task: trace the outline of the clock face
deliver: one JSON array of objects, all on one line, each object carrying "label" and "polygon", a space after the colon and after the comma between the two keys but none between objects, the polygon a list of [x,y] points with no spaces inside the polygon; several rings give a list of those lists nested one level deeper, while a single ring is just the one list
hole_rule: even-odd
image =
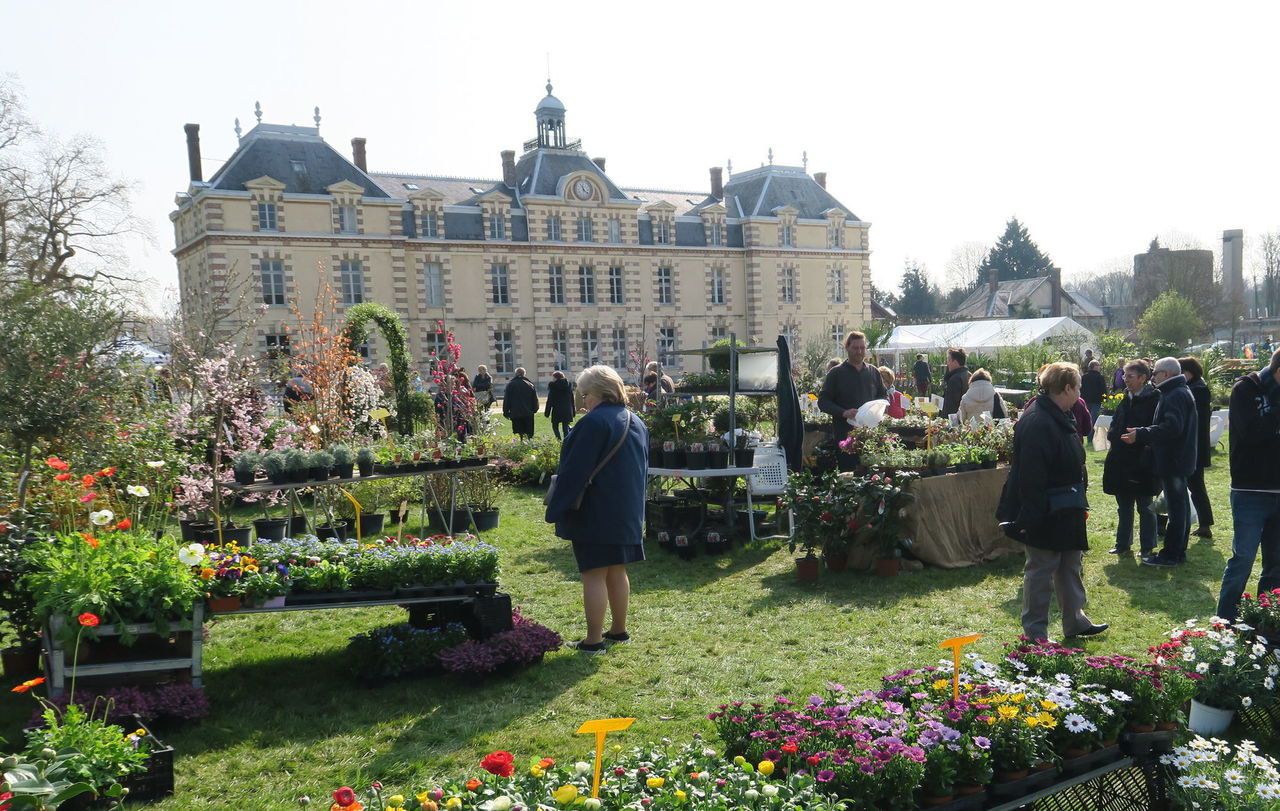
[{"label": "clock face", "polygon": [[593,185],[587,179],[580,179],[573,185],[573,190],[576,197],[581,200],[586,200],[592,197],[594,189]]}]

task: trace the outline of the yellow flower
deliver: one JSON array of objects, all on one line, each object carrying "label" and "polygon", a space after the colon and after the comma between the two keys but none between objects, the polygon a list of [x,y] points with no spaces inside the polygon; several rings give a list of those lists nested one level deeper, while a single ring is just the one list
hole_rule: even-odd
[{"label": "yellow flower", "polygon": [[552,795],[556,801],[562,804],[567,804],[573,802],[578,796],[579,792],[577,788],[570,784],[565,784],[552,792]]},{"label": "yellow flower", "polygon": [[682,803],[686,801],[687,797],[686,793],[682,790],[675,790],[675,794],[677,801]]},{"label": "yellow flower", "polygon": [[942,690],[946,688],[949,683],[947,679],[936,679],[932,684],[933,689],[938,690]]},{"label": "yellow flower", "polygon": [[1007,720],[1017,717],[1018,713],[1018,708],[1005,704],[998,707],[998,713],[1001,718]]},{"label": "yellow flower", "polygon": [[1012,702],[1019,703],[1023,702],[1026,697],[1024,693],[1017,693],[1010,696],[1009,698]]},{"label": "yellow flower", "polygon": [[1034,715],[1027,715],[1024,720],[1027,727],[1031,728],[1035,728],[1039,723],[1038,716]]},{"label": "yellow flower", "polygon": [[391,796],[387,800],[388,811],[392,809],[402,809],[405,801],[405,799],[403,795],[396,794]]},{"label": "yellow flower", "polygon": [[536,778],[542,778],[545,774],[545,769],[535,764],[530,768],[530,775]]},{"label": "yellow flower", "polygon": [[765,759],[760,762],[757,767],[758,771],[763,775],[767,777],[772,775],[775,769],[775,765],[773,761]]},{"label": "yellow flower", "polygon": [[654,776],[656,777],[649,777],[646,781],[646,785],[650,788],[659,788],[663,786],[665,782],[665,778]]},{"label": "yellow flower", "polygon": [[740,755],[734,757],[733,761],[734,765],[741,766],[745,762],[745,758]]},{"label": "yellow flower", "polygon": [[1057,709],[1058,705],[1054,702],[1046,699],[1042,699],[1039,703],[1042,708],[1047,711],[1051,711]]},{"label": "yellow flower", "polygon": [[450,797],[446,802],[446,808],[453,809],[458,809],[462,807],[462,800],[458,797]]},{"label": "yellow flower", "polygon": [[415,798],[420,804],[425,806],[428,801],[430,801],[430,797],[428,791],[423,791],[415,796]]},{"label": "yellow flower", "polygon": [[1057,726],[1057,721],[1053,716],[1047,713],[1040,713],[1038,716],[1040,723],[1047,728],[1052,729]]}]

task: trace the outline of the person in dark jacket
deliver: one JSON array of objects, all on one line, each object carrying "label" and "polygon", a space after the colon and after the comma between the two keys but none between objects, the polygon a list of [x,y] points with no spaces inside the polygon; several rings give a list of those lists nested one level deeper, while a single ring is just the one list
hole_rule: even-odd
[{"label": "person in dark jacket", "polygon": [[1127,365],[1124,358],[1120,358],[1112,379],[1111,388],[1112,392],[1122,392],[1126,391],[1127,387],[1125,380],[1125,372]]},{"label": "person in dark jacket", "polygon": [[1095,359],[1088,366],[1087,370],[1082,374],[1081,389],[1081,397],[1084,401],[1088,409],[1091,424],[1096,424],[1101,410],[1103,399],[1106,393],[1106,381],[1101,372],[1101,364]]},{"label": "person in dark jacket", "polygon": [[887,391],[878,367],[866,362],[867,344],[865,333],[853,331],[846,336],[844,344],[848,358],[827,371],[819,396],[818,405],[823,412],[832,415],[832,430],[837,440],[842,439],[848,434],[850,427],[848,420],[855,416],[859,408],[867,402],[878,399],[887,399]]},{"label": "person in dark jacket", "polygon": [[947,417],[958,412],[961,400],[968,388],[970,372],[966,365],[967,353],[964,349],[950,348],[947,354],[947,371],[944,376],[944,398],[940,416]]},{"label": "person in dark jacket", "polygon": [[931,382],[932,371],[925,354],[917,354],[915,363],[913,367],[913,376],[917,391],[920,396],[928,396]]},{"label": "person in dark jacket", "polygon": [[1156,516],[1151,510],[1152,498],[1160,490],[1153,473],[1150,448],[1122,442],[1121,437],[1129,428],[1146,427],[1153,424],[1160,394],[1149,383],[1151,372],[1143,361],[1132,361],[1124,370],[1126,393],[1117,409],[1108,432],[1110,447],[1104,464],[1103,491],[1115,497],[1118,510],[1118,522],[1115,544],[1109,553],[1119,555],[1131,553],[1135,507],[1139,518],[1140,555],[1145,556],[1155,552]]},{"label": "person in dark jacket", "polygon": [[1213,513],[1204,479],[1204,470],[1211,465],[1210,425],[1212,416],[1212,396],[1204,375],[1203,367],[1198,359],[1188,356],[1178,360],[1193,397],[1196,409],[1196,420],[1197,454],[1195,470],[1188,479],[1190,498],[1198,517],[1198,526],[1195,533],[1200,538],[1212,538]]},{"label": "person in dark jacket", "polygon": [[562,371],[557,370],[553,373],[551,382],[549,383],[544,415],[550,418],[555,436],[559,439],[564,439],[567,435],[574,416],[574,401],[572,387]]},{"label": "person in dark jacket", "polygon": [[477,366],[477,373],[472,382],[472,388],[478,405],[487,410],[493,404],[492,379],[484,363]]},{"label": "person in dark jacket", "polygon": [[1012,464],[996,515],[1006,533],[1026,546],[1026,563],[1024,571],[1022,625],[1028,639],[1047,640],[1050,603],[1055,592],[1062,611],[1062,627],[1065,637],[1097,635],[1109,626],[1092,622],[1085,613],[1087,598],[1082,576],[1083,553],[1088,547],[1085,455],[1070,412],[1079,397],[1080,373],[1075,364],[1060,362],[1047,365],[1038,377],[1041,390],[1034,409],[1028,409],[1015,425]]},{"label": "person in dark jacket", "polygon": [[[623,381],[612,368],[598,364],[583,371],[576,382],[588,412],[567,435],[562,447],[554,491],[546,506],[545,521],[555,523],[556,536],[570,540],[582,579],[587,632],[585,638],[571,646],[584,653],[605,653],[605,641],[628,642],[629,581],[626,564],[644,560],[642,525],[644,514],[648,460],[648,432],[642,420],[628,410]],[[603,631],[606,606],[611,612],[611,629]],[[581,506],[573,507],[580,495]]]},{"label": "person in dark jacket", "polygon": [[525,369],[521,366],[515,370],[515,376],[507,384],[503,398],[503,415],[511,421],[513,435],[531,439],[534,435],[534,418],[539,409],[539,400],[534,386],[527,378]]},{"label": "person in dark jacket", "polygon": [[1230,499],[1234,528],[1232,555],[1225,566],[1216,615],[1232,621],[1237,617],[1239,602],[1260,549],[1262,556],[1262,571],[1257,587],[1258,594],[1280,587],[1280,350],[1272,355],[1269,366],[1236,380],[1232,390],[1229,408],[1231,485]]},{"label": "person in dark jacket", "polygon": [[1163,550],[1141,560],[1144,565],[1171,567],[1185,562],[1188,539],[1190,503],[1187,490],[1187,479],[1194,473],[1196,462],[1196,412],[1194,400],[1177,359],[1167,356],[1156,362],[1152,380],[1161,395],[1153,424],[1148,427],[1131,427],[1120,437],[1123,443],[1151,446],[1153,452],[1154,470],[1161,483],[1168,506],[1169,515]]}]

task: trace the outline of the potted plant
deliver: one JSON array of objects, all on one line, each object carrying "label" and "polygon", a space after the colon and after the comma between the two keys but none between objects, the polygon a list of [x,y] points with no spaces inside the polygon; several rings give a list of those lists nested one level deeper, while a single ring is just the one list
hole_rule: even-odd
[{"label": "potted plant", "polygon": [[1219,736],[1228,728],[1237,710],[1254,706],[1265,707],[1274,699],[1275,679],[1268,675],[1265,662],[1271,653],[1261,643],[1249,643],[1234,627],[1223,622],[1213,623],[1209,632],[1191,627],[1177,630],[1171,634],[1171,640],[1176,643],[1176,652],[1170,652],[1181,658],[1180,664],[1188,673],[1195,672],[1199,677],[1191,704],[1188,728],[1202,735]]},{"label": "potted plant", "polygon": [[32,676],[40,669],[40,624],[36,615],[35,598],[21,578],[32,571],[32,565],[24,558],[23,550],[35,540],[17,532],[0,535],[0,613],[6,617],[6,623],[0,627],[0,639],[4,646],[0,653],[5,674],[10,680]]},{"label": "potted plant", "polygon": [[324,450],[319,450],[310,454],[308,459],[309,469],[309,478],[313,481],[323,481],[329,479],[334,460],[333,455]]},{"label": "potted plant", "polygon": [[265,517],[256,519],[252,522],[255,535],[258,541],[281,541],[290,533],[290,518],[277,518]]},{"label": "potted plant", "polygon": [[465,502],[471,511],[471,516],[477,531],[485,531],[495,529],[499,526],[499,510],[497,502],[504,486],[486,470],[467,471],[462,477],[462,488]]},{"label": "potted plant", "polygon": [[994,469],[997,465],[997,452],[993,449],[986,447],[974,448],[974,455],[981,469]]},{"label": "potted plant", "polygon": [[322,540],[329,538],[339,540],[347,540],[351,534],[351,523],[346,520],[335,520],[330,523],[320,525],[315,528],[315,533],[318,538]]},{"label": "potted plant", "polygon": [[285,606],[285,596],[288,590],[287,582],[277,573],[273,571],[247,572],[241,579],[241,591],[244,601],[252,607],[269,608],[276,608]]},{"label": "potted plant", "polygon": [[[358,536],[363,539],[376,536],[382,533],[386,516],[381,511],[387,489],[394,486],[394,481],[375,481],[350,484],[346,489],[348,494],[360,505]],[[355,527],[356,510],[350,500],[345,498],[338,502],[342,517],[348,521],[348,526]]]},{"label": "potted plant", "polygon": [[339,444],[332,447],[330,451],[333,461],[333,467],[338,478],[348,479],[353,477],[353,470],[355,457],[350,448],[343,444]]},{"label": "potted plant", "polygon": [[703,443],[706,461],[706,467],[710,469],[723,469],[728,467],[729,457],[729,452],[718,438],[712,436],[704,438]]},{"label": "potted plant", "polygon": [[709,529],[706,533],[704,540],[706,551],[708,555],[718,555],[723,554],[728,551],[730,544],[727,536],[721,529]]},{"label": "potted plant", "polygon": [[237,483],[243,485],[251,485],[255,482],[257,469],[261,458],[258,453],[251,451],[244,451],[237,455],[233,462],[233,468],[234,478]]},{"label": "potted plant", "polygon": [[373,475],[375,458],[373,450],[368,447],[361,447],[357,453],[356,460],[360,476],[365,477]]},{"label": "potted plant", "polygon": [[1280,644],[1280,588],[1260,593],[1255,597],[1249,594],[1244,594],[1239,607],[1239,620],[1254,629],[1255,637],[1262,637],[1267,645],[1273,648]]},{"label": "potted plant", "polygon": [[280,451],[271,451],[262,456],[262,464],[267,474],[269,481],[273,484],[284,484],[290,481],[286,454]]},{"label": "potted plant", "polygon": [[820,561],[814,551],[820,547],[824,537],[835,531],[835,515],[828,509],[831,498],[831,478],[827,476],[817,477],[809,473],[800,473],[789,477],[784,502],[791,511],[796,522],[796,531],[787,544],[793,554],[799,547],[805,554],[795,559],[798,580],[803,583],[816,582],[819,572]]},{"label": "potted plant", "polygon": [[701,470],[707,468],[705,446],[701,442],[690,443],[686,451],[686,468],[690,470]]},{"label": "potted plant", "polygon": [[293,483],[300,483],[308,481],[309,473],[309,458],[306,452],[297,448],[286,451],[286,466],[289,476],[289,481]]}]

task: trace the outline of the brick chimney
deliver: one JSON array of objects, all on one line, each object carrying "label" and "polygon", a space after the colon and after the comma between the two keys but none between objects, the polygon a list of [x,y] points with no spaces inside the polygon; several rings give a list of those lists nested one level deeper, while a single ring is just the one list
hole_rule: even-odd
[{"label": "brick chimney", "polygon": [[1051,305],[1050,312],[1053,317],[1063,316],[1062,306],[1061,269],[1054,267],[1050,270],[1051,298]]},{"label": "brick chimney", "polygon": [[356,167],[363,172],[367,172],[366,143],[366,138],[360,137],[356,137],[351,140],[353,155],[353,161]]},{"label": "brick chimney", "polygon": [[813,174],[814,179],[821,188],[826,189],[826,182],[827,176],[826,172],[816,172]]},{"label": "brick chimney", "polygon": [[721,167],[710,167],[711,196],[718,200],[723,199],[724,195],[723,190],[723,171]]},{"label": "brick chimney", "polygon": [[994,302],[998,292],[999,281],[998,277],[999,273],[998,269],[994,267],[988,270],[988,287],[989,301]]},{"label": "brick chimney", "polygon": [[192,182],[202,182],[202,175],[199,130],[199,124],[189,123],[184,125],[186,136],[190,178]]},{"label": "brick chimney", "polygon": [[593,163],[597,166],[602,173],[606,171],[606,157],[596,157],[592,159]]},{"label": "brick chimney", "polygon": [[517,183],[515,163],[515,152],[511,150],[505,150],[500,153],[502,161],[503,182],[509,187],[514,189]]}]

